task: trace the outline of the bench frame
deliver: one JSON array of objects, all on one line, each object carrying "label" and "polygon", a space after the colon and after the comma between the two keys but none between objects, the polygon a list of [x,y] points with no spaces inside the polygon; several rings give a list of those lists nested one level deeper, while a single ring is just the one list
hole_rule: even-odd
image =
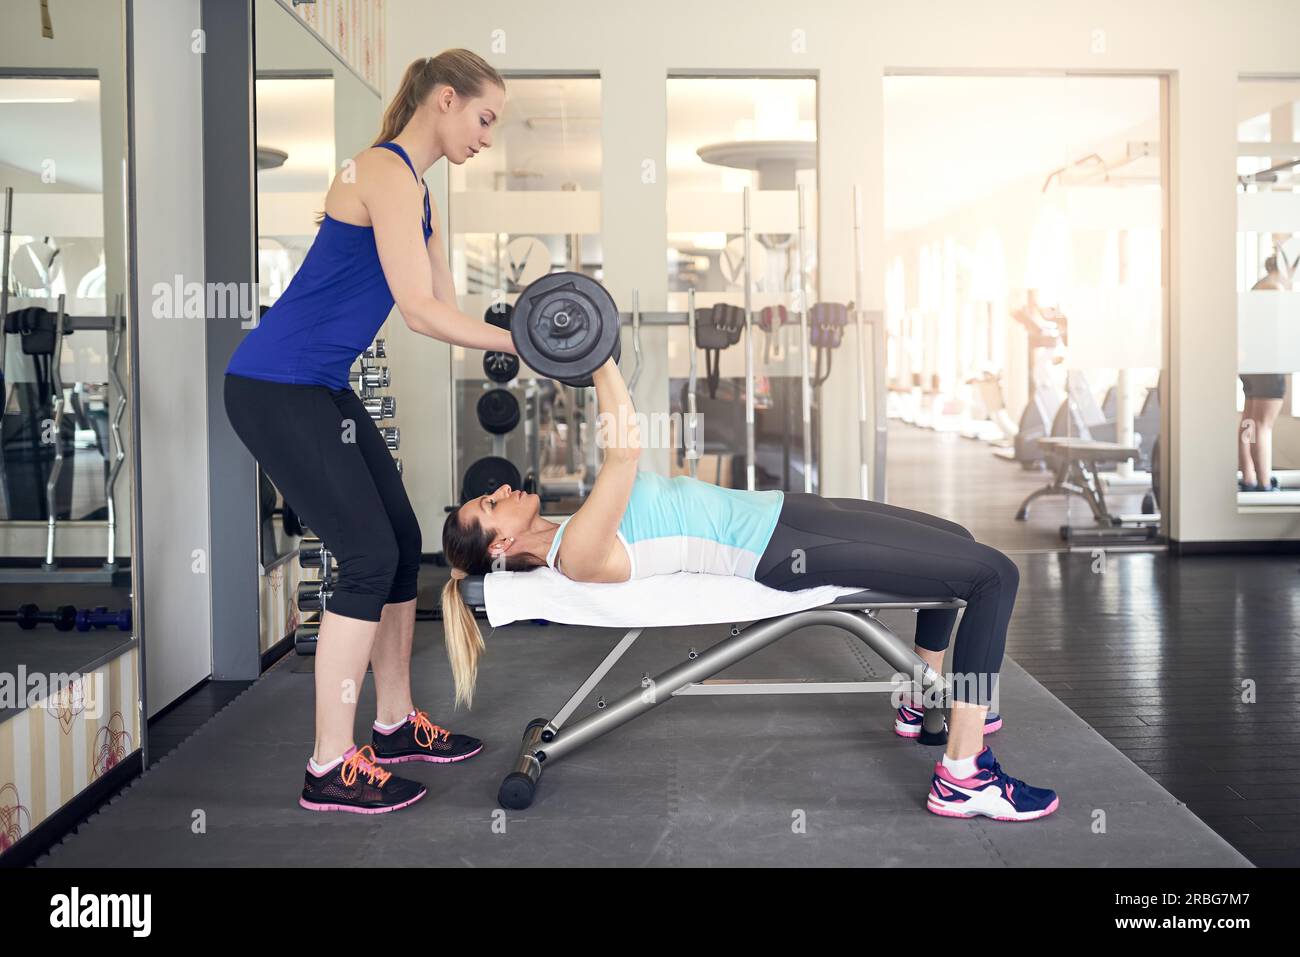
[{"label": "bench frame", "polygon": [[[677,696],[710,695],[889,693],[899,688],[899,681],[850,681],[715,679],[720,672],[794,632],[810,626],[831,626],[856,636],[903,676],[920,675],[925,702],[944,701],[945,679],[914,653],[913,648],[879,620],[876,613],[882,610],[963,609],[966,603],[959,599],[915,599],[869,591],[851,594],[832,604],[751,623],[743,629],[733,624],[730,635],[699,654],[692,648],[686,659],[653,678],[645,674],[639,685],[608,704],[600,697],[594,710],[569,725],[569,719],[646,629],[630,628],[552,718],[536,718],[526,726],[518,760],[499,788],[498,800],[503,808],[518,810],[531,806],[544,767]],[[943,707],[926,707],[920,741],[927,744],[946,744]]]}]

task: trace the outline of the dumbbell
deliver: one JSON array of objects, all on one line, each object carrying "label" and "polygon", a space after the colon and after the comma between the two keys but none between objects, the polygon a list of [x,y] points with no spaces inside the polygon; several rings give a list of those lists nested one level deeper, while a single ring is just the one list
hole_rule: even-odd
[{"label": "dumbbell", "polygon": [[400,427],[384,427],[379,430],[383,436],[390,451],[395,451],[399,449],[400,445]]},{"label": "dumbbell", "polygon": [[[621,355],[618,309],[612,297],[596,280],[577,272],[558,272],[544,276],[527,286],[519,296],[508,314],[509,328],[518,358],[537,373],[574,387],[586,387],[592,384],[591,376],[612,356],[617,361]],[[489,308],[488,321],[500,324],[500,314]]]},{"label": "dumbbell", "polygon": [[332,590],[328,588],[328,583],[322,580],[310,580],[300,582],[297,589],[297,606],[300,612],[321,612],[325,610],[328,599],[332,595]]},{"label": "dumbbell", "polygon": [[520,404],[514,394],[505,389],[498,388],[486,391],[479,398],[476,405],[476,415],[481,426],[489,433],[495,435],[509,434],[519,423],[521,416]]},{"label": "dumbbell", "polygon": [[394,460],[399,476],[402,472],[402,460],[398,457],[394,457]]},{"label": "dumbbell", "polygon": [[49,612],[42,612],[37,605],[28,603],[22,605],[16,610],[0,610],[0,622],[14,622],[23,630],[32,630],[39,624],[45,623],[52,624],[58,631],[70,631],[76,623],[77,609],[70,605],[62,605]]},{"label": "dumbbell", "polygon": [[309,656],[315,654],[318,640],[320,621],[310,621],[300,624],[294,631],[294,644],[296,653],[301,656]]},{"label": "dumbbell", "polygon": [[521,365],[517,356],[507,352],[489,351],[484,353],[482,364],[485,376],[492,381],[498,383],[507,383],[517,377]]},{"label": "dumbbell", "polygon": [[384,366],[352,371],[349,374],[350,385],[354,390],[361,389],[371,390],[388,388],[391,384],[391,375],[389,367]]},{"label": "dumbbell", "polygon": [[328,550],[319,539],[307,539],[302,542],[299,549],[299,563],[301,568],[317,568],[324,569],[328,567],[331,560],[331,555]]},{"label": "dumbbell", "polygon": [[106,606],[99,606],[92,610],[84,609],[76,612],[75,619],[75,626],[78,631],[85,632],[91,629],[102,630],[110,626],[115,626],[121,631],[131,630],[131,609],[122,609],[117,612],[110,612]]},{"label": "dumbbell", "polygon": [[511,320],[513,309],[511,304],[502,301],[493,303],[486,308],[484,316],[485,322],[507,330],[511,329]]},{"label": "dumbbell", "polygon": [[362,352],[362,358],[368,359],[387,358],[385,339],[379,338],[374,340],[373,344]]},{"label": "dumbbell", "polygon": [[514,488],[520,488],[522,480],[519,470],[507,459],[495,456],[487,456],[476,461],[469,466],[463,478],[461,503],[490,493],[505,483]]},{"label": "dumbbell", "polygon": [[365,409],[372,419],[378,421],[396,417],[396,400],[394,396],[385,396],[368,399],[364,401]]}]

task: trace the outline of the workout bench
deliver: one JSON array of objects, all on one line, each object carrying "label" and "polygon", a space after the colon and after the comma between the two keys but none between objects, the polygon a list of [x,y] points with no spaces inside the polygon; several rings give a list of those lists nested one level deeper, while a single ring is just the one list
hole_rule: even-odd
[{"label": "workout bench", "polygon": [[1085,533],[1100,536],[1146,540],[1153,538],[1159,529],[1155,524],[1144,524],[1136,528],[1124,528],[1127,518],[1111,513],[1107,503],[1099,463],[1118,463],[1135,459],[1141,453],[1138,447],[1081,438],[1050,436],[1037,439],[1053,468],[1053,477],[1050,483],[1030,493],[1020,505],[1015,516],[1017,521],[1027,521],[1030,503],[1041,497],[1053,495],[1078,496],[1087,503],[1097,524],[1095,529],[1076,529],[1066,525],[1059,529],[1063,538],[1079,537]]},{"label": "workout bench", "polygon": [[[880,610],[963,609],[966,603],[959,599],[915,599],[869,590],[847,594],[829,604],[781,616],[754,621],[743,629],[732,624],[729,636],[697,654],[693,648],[686,659],[653,678],[644,677],[639,685],[606,705],[601,697],[595,710],[570,724],[569,719],[616,663],[647,629],[631,627],[552,718],[534,718],[525,728],[518,762],[501,783],[497,798],[503,808],[518,810],[531,806],[544,768],[588,743],[677,696],[714,695],[885,693],[895,690],[896,682],[848,681],[717,679],[718,673],[802,628],[822,624],[854,634],[898,672],[921,675],[925,701],[943,701],[944,679],[925,664],[906,643],[876,616]],[[945,744],[943,708],[926,707],[921,742],[929,744]],[[484,578],[472,575],[462,582],[462,596],[471,607],[485,608]]]}]

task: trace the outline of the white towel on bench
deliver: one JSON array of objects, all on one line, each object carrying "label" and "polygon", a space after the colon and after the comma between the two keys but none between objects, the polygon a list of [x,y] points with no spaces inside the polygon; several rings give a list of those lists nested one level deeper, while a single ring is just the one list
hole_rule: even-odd
[{"label": "white towel on bench", "polygon": [[577,583],[548,567],[528,572],[496,572],[485,576],[484,597],[489,623],[496,628],[519,620],[542,619],[559,623],[614,627],[666,627],[698,624],[746,622],[776,617],[832,603],[839,597],[863,590],[849,587],[821,586],[790,592],[773,589],[748,579],[695,573],[660,575],[617,584]]}]

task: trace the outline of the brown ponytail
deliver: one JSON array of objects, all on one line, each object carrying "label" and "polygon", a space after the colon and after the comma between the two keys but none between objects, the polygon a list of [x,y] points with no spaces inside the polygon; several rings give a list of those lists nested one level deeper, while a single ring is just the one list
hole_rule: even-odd
[{"label": "brown ponytail", "polygon": [[459,48],[444,51],[436,56],[415,60],[407,68],[396,92],[385,112],[380,132],[372,146],[391,140],[400,133],[420,105],[435,87],[443,84],[450,85],[459,96],[470,98],[482,95],[485,84],[489,83],[504,89],[506,84],[500,74],[480,56],[468,50]]}]

